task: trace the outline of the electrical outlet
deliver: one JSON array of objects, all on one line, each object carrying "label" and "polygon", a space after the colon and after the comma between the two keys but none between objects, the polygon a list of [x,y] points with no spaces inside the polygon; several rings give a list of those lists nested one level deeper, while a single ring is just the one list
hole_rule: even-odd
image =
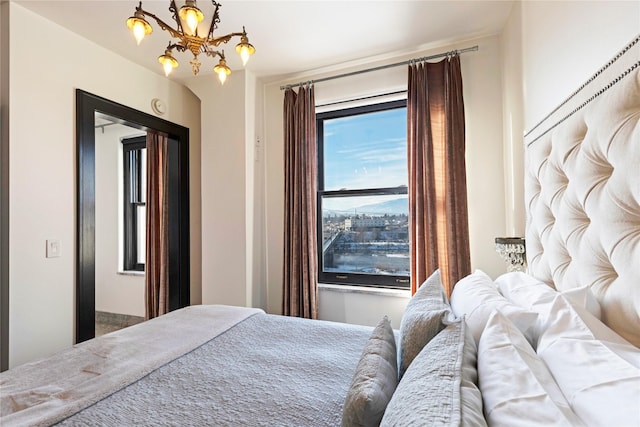
[{"label": "electrical outlet", "polygon": [[61,245],[59,240],[46,240],[46,257],[49,258],[60,257],[61,255]]}]

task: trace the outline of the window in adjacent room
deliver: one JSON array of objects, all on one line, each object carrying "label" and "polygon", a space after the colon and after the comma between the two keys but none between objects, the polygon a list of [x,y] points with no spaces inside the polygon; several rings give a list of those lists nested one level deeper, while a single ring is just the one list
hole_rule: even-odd
[{"label": "window in adjacent room", "polygon": [[409,288],[408,196],[406,100],[402,100],[317,114],[318,154],[318,233],[319,283],[347,284],[400,288]]},{"label": "window in adjacent room", "polygon": [[123,165],[124,223],[124,251],[124,271],[145,271],[146,227],[146,136],[140,137],[122,139],[123,149]]}]

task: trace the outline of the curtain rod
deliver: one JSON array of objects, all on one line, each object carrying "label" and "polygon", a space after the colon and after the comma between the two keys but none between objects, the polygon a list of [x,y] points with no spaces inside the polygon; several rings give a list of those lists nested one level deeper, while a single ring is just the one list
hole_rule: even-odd
[{"label": "curtain rod", "polygon": [[424,57],[412,59],[396,63],[361,70],[313,80],[311,80],[280,86],[280,90],[284,90],[290,88],[302,86],[308,84],[313,84],[330,80],[347,77],[394,67],[403,65],[407,65],[414,62],[420,62],[433,59],[474,51],[478,51],[478,45],[476,45],[471,47],[458,50],[449,51],[447,52]]}]

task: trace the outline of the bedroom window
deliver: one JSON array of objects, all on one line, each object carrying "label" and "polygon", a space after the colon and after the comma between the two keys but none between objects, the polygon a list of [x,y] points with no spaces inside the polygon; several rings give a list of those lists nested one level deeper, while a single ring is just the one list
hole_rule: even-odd
[{"label": "bedroom window", "polygon": [[146,136],[122,139],[123,149],[123,167],[124,221],[124,271],[145,271],[146,225]]},{"label": "bedroom window", "polygon": [[406,100],[403,100],[321,113],[316,114],[318,147],[318,214],[317,229],[318,237],[319,283],[325,283],[400,288],[409,288],[409,271],[407,142]]}]

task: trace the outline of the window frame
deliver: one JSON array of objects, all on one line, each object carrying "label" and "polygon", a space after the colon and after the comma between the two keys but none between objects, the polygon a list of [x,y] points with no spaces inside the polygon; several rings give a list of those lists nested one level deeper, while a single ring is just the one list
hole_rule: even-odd
[{"label": "window frame", "polygon": [[[135,177],[135,183],[132,183],[132,166],[130,160],[130,152],[137,151],[146,148],[146,136],[141,136],[137,137],[125,138],[121,139],[123,155],[123,265],[123,271],[145,271],[145,263],[138,263],[137,239],[138,235],[137,206],[146,206],[146,198],[141,202],[141,195],[146,193],[146,188],[142,190],[140,181],[139,174]],[[135,184],[136,190],[136,200],[133,201],[131,192]],[[140,156],[138,157],[137,168],[139,170],[141,166]]]},{"label": "window frame", "polygon": [[340,197],[390,195],[408,194],[408,186],[344,190],[324,190],[324,128],[323,124],[325,120],[333,119],[403,108],[407,109],[407,99],[390,101],[362,106],[316,113],[317,155],[318,166],[317,171],[317,216],[316,220],[317,240],[318,274],[318,282],[328,284],[362,286],[379,288],[404,289],[410,289],[410,275],[387,275],[362,273],[328,272],[323,271],[323,216],[322,203],[323,197]]}]

